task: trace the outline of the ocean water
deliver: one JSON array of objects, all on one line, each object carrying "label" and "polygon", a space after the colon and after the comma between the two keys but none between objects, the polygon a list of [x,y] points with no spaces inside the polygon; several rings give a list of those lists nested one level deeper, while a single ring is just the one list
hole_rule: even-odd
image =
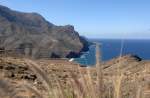
[{"label": "ocean water", "polygon": [[[150,60],[150,40],[123,40],[122,56],[123,55],[131,54],[136,55],[145,60]],[[107,61],[111,59],[119,56],[121,52],[121,48],[122,40],[116,39],[92,39],[89,41],[95,42],[99,42],[101,44],[100,48],[101,56],[101,60],[103,61]],[[95,64],[95,47],[93,44],[91,47],[90,45],[90,50],[87,52],[83,53],[83,55],[79,58],[75,58],[75,61],[81,64],[82,65],[89,65],[91,66]]]}]

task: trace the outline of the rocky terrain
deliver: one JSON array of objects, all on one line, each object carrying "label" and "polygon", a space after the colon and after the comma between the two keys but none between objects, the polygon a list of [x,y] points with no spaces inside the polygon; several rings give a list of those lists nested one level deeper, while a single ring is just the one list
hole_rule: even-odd
[{"label": "rocky terrain", "polygon": [[0,58],[0,98],[44,98],[42,97],[47,98],[48,94],[47,89],[50,89],[46,87],[51,87],[49,88],[53,90],[57,90],[57,87],[60,81],[62,88],[65,88],[67,84],[67,81],[71,78],[70,73],[73,73],[77,75],[79,72],[77,68],[80,65],[73,63],[71,63],[65,60],[42,60],[44,59],[38,60],[30,60],[26,58],[5,57],[4,57]]},{"label": "rocky terrain", "polygon": [[[67,60],[46,60],[42,59],[38,60],[34,60],[25,58],[7,57],[4,57],[0,58],[0,98],[48,98],[46,97],[50,95],[49,94],[48,92],[54,92],[56,93],[49,98],[87,98],[85,97],[79,97],[74,95],[74,97],[63,97],[64,95],[62,94],[70,94],[68,93],[72,91],[76,94],[76,90],[77,88],[77,91],[81,91],[82,93],[87,92],[88,92],[88,94],[94,93],[96,95],[96,89],[94,89],[97,82],[96,78],[97,76],[96,68],[94,67],[89,68],[81,67],[77,64],[72,62],[68,62]],[[119,94],[119,98],[149,98],[150,96],[150,61],[144,61],[138,57],[136,56],[128,55],[120,58],[116,58],[103,64],[103,71],[102,69],[103,76],[102,81],[103,79],[103,98],[113,98],[118,94]],[[59,94],[57,93],[61,93],[59,97],[54,96]],[[91,87],[92,83],[94,85]],[[90,97],[93,98],[95,97]]]},{"label": "rocky terrain", "polygon": [[[116,92],[118,91],[120,94],[119,98],[149,98],[150,96],[150,61],[145,61],[138,57],[138,56],[129,55],[119,58],[113,59],[110,61],[105,63],[104,66],[104,78],[105,78],[104,82],[107,86],[107,90],[115,90],[114,87],[116,86]],[[113,92],[111,92],[110,96],[114,96],[113,95]],[[116,68],[119,67],[119,70]],[[117,88],[117,86],[118,86],[120,87]],[[113,97],[109,97],[111,98]]]},{"label": "rocky terrain", "polygon": [[79,56],[81,51],[87,51],[89,43],[75,31],[73,26],[69,25],[65,26],[57,26],[47,21],[40,15],[36,13],[26,13],[15,11],[3,6],[0,6],[0,98],[150,98],[150,61],[146,61],[137,56],[129,55],[118,57],[106,62],[100,62],[99,67],[95,66],[91,67],[82,67],[78,64],[74,62],[69,62],[68,59],[48,59],[51,58],[62,58],[66,57],[70,58]]},{"label": "rocky terrain", "polygon": [[25,13],[12,10],[6,7],[0,5],[0,49],[2,50],[11,51],[12,53],[21,54],[35,58],[46,58],[53,57],[51,58],[68,57],[75,57],[79,56],[81,51],[85,51],[88,50],[88,43],[85,39],[84,37],[79,36],[78,32],[75,31],[73,26],[69,25],[63,26],[57,26],[51,23],[46,20],[40,15],[37,13]]}]

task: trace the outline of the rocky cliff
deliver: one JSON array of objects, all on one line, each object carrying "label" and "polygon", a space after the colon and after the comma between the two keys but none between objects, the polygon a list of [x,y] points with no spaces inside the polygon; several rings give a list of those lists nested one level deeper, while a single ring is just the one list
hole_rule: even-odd
[{"label": "rocky cliff", "polygon": [[24,54],[28,56],[31,56],[35,58],[50,57],[74,57],[79,56],[79,55],[82,50],[86,50],[88,49],[88,45],[86,40],[79,36],[78,32],[75,31],[73,26],[69,25],[63,26],[57,26],[47,21],[40,15],[36,13],[26,13],[15,11],[3,6],[0,6],[0,48],[3,49],[8,50],[12,50],[20,54]]}]

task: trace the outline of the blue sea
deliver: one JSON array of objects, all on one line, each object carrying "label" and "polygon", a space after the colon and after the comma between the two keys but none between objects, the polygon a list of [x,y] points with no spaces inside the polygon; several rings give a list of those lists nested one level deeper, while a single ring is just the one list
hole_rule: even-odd
[{"label": "blue sea", "polygon": [[[107,61],[111,59],[119,56],[121,52],[121,48],[122,46],[120,45],[123,45],[122,51],[122,55],[124,55],[131,54],[136,55],[145,60],[150,60],[150,40],[134,40],[136,39],[131,40],[131,39],[129,40],[125,39],[127,40],[113,39],[92,39],[89,41],[94,42],[98,42],[102,45],[100,47],[101,56],[101,60],[105,62],[106,61]],[[89,51],[82,54],[80,58],[74,58],[76,59],[74,60],[82,65],[94,65],[95,63],[95,45],[91,45]]]}]

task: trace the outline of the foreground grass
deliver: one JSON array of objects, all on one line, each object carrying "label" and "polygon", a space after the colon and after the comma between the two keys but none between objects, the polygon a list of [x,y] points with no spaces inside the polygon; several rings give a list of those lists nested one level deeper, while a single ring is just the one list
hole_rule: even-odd
[{"label": "foreground grass", "polygon": [[[96,68],[92,68],[88,67],[84,68],[84,71],[83,70],[80,66],[75,66],[77,72],[76,74],[73,70],[69,71],[68,70],[69,75],[66,85],[58,78],[57,79],[58,75],[56,71],[56,73],[51,73],[49,74],[41,68],[41,65],[37,61],[24,58],[19,61],[16,65],[19,64],[23,64],[27,65],[30,70],[35,73],[37,77],[42,84],[44,88],[44,92],[42,92],[35,87],[37,86],[30,85],[30,83],[26,81],[25,82],[20,84],[19,86],[26,88],[29,92],[34,93],[37,97],[34,98],[149,98],[148,92],[150,91],[144,89],[150,89],[149,88],[149,81],[145,82],[142,82],[146,79],[149,79],[149,68],[148,64],[146,67],[145,63],[142,63],[138,65],[135,62],[135,65],[129,66],[127,67],[131,67],[132,72],[138,72],[135,70],[141,70],[140,73],[134,73],[134,74],[129,71],[129,69],[125,71],[122,68],[123,63],[121,62],[117,63],[113,68],[113,72],[109,72],[109,77],[108,75],[107,70],[102,67],[97,65]],[[18,90],[12,90],[14,89],[9,83],[9,81],[0,79],[0,86],[1,86],[0,90],[6,91],[3,94],[7,94],[8,91],[10,95],[11,96],[7,98],[18,98],[14,96],[17,94],[18,96]],[[12,60],[11,62],[17,62],[17,58],[16,60]],[[132,66],[136,68],[133,70]],[[119,61],[123,61],[120,59],[119,57]],[[50,76],[53,76],[53,78],[50,78]],[[53,82],[50,80],[51,79],[53,79]],[[130,94],[128,95],[123,95],[125,94]],[[53,85],[55,82],[55,86]],[[124,92],[129,91],[126,93]],[[140,65],[143,64],[143,66]],[[62,70],[61,68],[60,71]],[[108,71],[112,71],[110,70],[109,70]],[[131,90],[129,89],[132,88]]]},{"label": "foreground grass", "polygon": [[[121,96],[123,92],[121,90],[123,85],[122,84],[125,78],[129,77],[125,75],[122,70],[121,70],[117,68],[116,73],[117,74],[113,77],[115,78],[111,78],[112,84],[112,88],[113,89],[109,88],[109,85],[105,85],[104,80],[105,77],[102,71],[104,70],[100,70],[101,72],[96,71],[96,75],[94,80],[93,77],[91,70],[87,66],[86,70],[86,74],[81,71],[83,70],[79,67],[78,66],[78,71],[79,71],[78,75],[73,73],[74,72],[70,72],[70,78],[68,82],[68,86],[67,84],[65,88],[61,85],[63,85],[59,80],[55,79],[56,83],[57,84],[55,88],[53,87],[48,78],[45,72],[42,71],[38,66],[38,64],[30,60],[28,60],[25,62],[29,64],[27,65],[31,65],[32,70],[39,76],[46,88],[48,93],[48,96],[44,96],[41,98],[126,98]],[[135,86],[138,86],[136,90],[135,88],[135,97],[133,98],[143,98],[145,97],[141,97],[142,85],[140,84],[135,84]],[[135,82],[136,82],[139,80],[137,79]],[[118,66],[120,69],[120,65]],[[99,73],[100,75],[100,76],[98,75]],[[80,78],[77,77],[80,76]],[[120,64],[122,63],[118,63]],[[55,74],[54,75],[55,77]],[[106,89],[107,88],[109,89]]]}]

